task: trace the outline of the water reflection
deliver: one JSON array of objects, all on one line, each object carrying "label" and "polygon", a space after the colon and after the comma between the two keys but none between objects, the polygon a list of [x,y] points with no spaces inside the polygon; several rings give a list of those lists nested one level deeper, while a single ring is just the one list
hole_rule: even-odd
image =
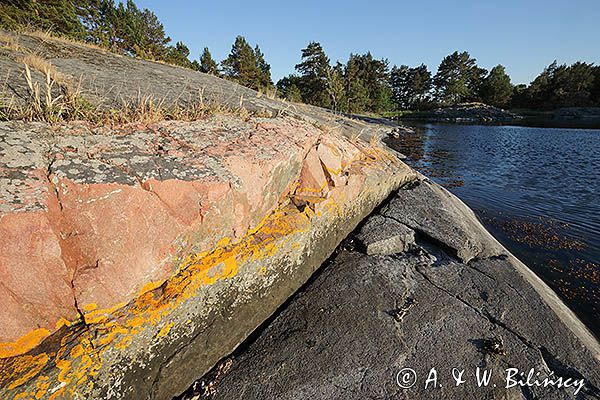
[{"label": "water reflection", "polygon": [[399,130],[396,137],[386,140],[389,145],[407,156],[407,162],[456,194],[474,209],[484,224],[502,243],[527,264],[553,288],[596,334],[600,336],[600,204],[597,198],[600,187],[600,130],[586,130],[496,126],[429,125],[413,126],[413,131]]}]

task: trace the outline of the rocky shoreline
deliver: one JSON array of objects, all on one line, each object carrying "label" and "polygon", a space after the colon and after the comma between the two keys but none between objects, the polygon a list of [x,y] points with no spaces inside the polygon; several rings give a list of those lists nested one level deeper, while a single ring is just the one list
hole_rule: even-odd
[{"label": "rocky shoreline", "polygon": [[[106,399],[139,398],[166,399],[185,390],[200,375],[232,351],[310,277],[341,241],[367,215],[394,190],[417,175],[378,142],[383,127],[347,119],[314,107],[286,103],[213,76],[166,65],[124,57],[58,39],[21,35],[18,47],[1,49],[0,66],[11,84],[0,92],[21,94],[15,102],[26,102],[31,88],[42,87],[50,71],[23,67],[24,55],[34,53],[53,68],[53,75],[62,77],[66,86],[78,81],[78,102],[99,112],[141,106],[142,115],[132,114],[133,120],[82,121],[57,123],[10,121],[0,123],[0,352],[0,399]],[[161,110],[148,111],[148,104],[159,104],[169,110],[195,108],[194,118],[166,120]]]},{"label": "rocky shoreline", "polygon": [[438,108],[428,111],[419,112],[415,114],[410,114],[402,118],[402,120],[410,120],[423,121],[435,123],[464,123],[471,124],[475,123],[496,124],[501,124],[512,123],[522,120],[521,116],[502,109],[481,103],[474,102],[472,103],[466,103],[458,104],[453,106]]},{"label": "rocky shoreline", "polygon": [[562,108],[551,111],[540,111],[526,110],[514,112],[491,106],[483,103],[474,102],[458,104],[453,106],[437,108],[429,111],[420,111],[400,117],[400,121],[411,122],[453,124],[478,124],[501,125],[512,125],[538,127],[574,128],[582,128],[595,129],[600,128],[600,107],[578,107]]},{"label": "rocky shoreline", "polygon": [[[209,374],[200,380],[181,399],[245,399],[364,398],[386,399],[405,398],[591,399],[600,397],[600,347],[596,339],[546,285],[489,235],[466,206],[456,197],[424,178],[417,186],[398,191],[352,235],[338,249],[332,258],[262,331],[234,355],[225,359]],[[492,374],[489,383],[478,387],[477,368]],[[525,374],[520,385],[506,375],[516,370]],[[460,369],[465,382],[456,387],[454,378]],[[438,379],[424,388],[433,367]],[[547,379],[557,378],[570,379],[566,387]],[[533,368],[534,376],[527,381],[526,377]]]},{"label": "rocky shoreline", "polygon": [[[23,71],[23,56],[35,53],[69,84],[78,82],[78,101],[95,110],[115,110],[141,102],[142,112],[153,98],[170,108],[183,102],[202,111],[195,118],[166,121],[160,112],[148,120],[58,123],[10,121],[0,123],[0,365],[0,399],[168,399],[180,394],[217,364],[211,395],[223,398],[329,398],[433,396],[441,392],[400,391],[395,381],[399,369],[407,366],[421,372],[427,367],[488,365],[492,368],[534,366],[588,382],[579,395],[597,396],[599,343],[546,285],[497,243],[460,201],[403,163],[400,155],[382,145],[378,139],[395,127],[388,121],[350,119],[315,107],[288,103],[212,76],[171,66],[119,56],[57,39],[20,35],[18,47],[1,49],[0,66],[10,84],[1,93],[13,93],[25,104],[33,88],[44,86],[50,70]],[[533,388],[515,392],[490,389],[490,396],[556,396],[573,394]],[[216,364],[254,333],[260,336],[231,362]],[[256,330],[286,302],[286,306],[260,334]],[[455,395],[464,399],[475,395],[463,386]],[[313,282],[288,301],[309,278]],[[194,384],[189,395],[195,397],[201,384]],[[359,225],[356,236],[344,240]],[[310,278],[326,262],[323,272]]]}]

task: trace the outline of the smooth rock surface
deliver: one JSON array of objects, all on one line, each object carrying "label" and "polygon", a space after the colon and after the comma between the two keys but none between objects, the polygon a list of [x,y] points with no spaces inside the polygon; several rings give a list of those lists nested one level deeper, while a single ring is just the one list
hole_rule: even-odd
[{"label": "smooth rock surface", "polygon": [[[537,286],[543,284],[524,276],[512,257],[497,245],[493,256],[481,256],[467,264],[454,254],[463,243],[458,236],[473,234],[466,226],[478,227],[463,204],[433,184],[425,182],[415,188],[399,192],[380,213],[402,221],[405,209],[418,213],[419,207],[459,211],[457,221],[447,214],[434,213],[427,223],[420,221],[421,234],[417,236],[417,248],[408,252],[386,256],[362,254],[343,245],[338,253],[262,332],[235,354],[224,372],[204,377],[204,386],[214,399],[441,399],[591,399],[600,397],[600,354],[598,342],[582,335],[555,312]],[[526,375],[532,367],[540,380],[554,372],[556,376],[585,380],[584,388],[575,396],[575,388],[524,386],[506,387],[507,368],[517,368]],[[418,376],[415,385],[403,390],[397,383],[398,373],[404,368],[412,368]],[[478,387],[476,377],[478,367],[491,373],[492,378],[488,386]],[[432,368],[437,369],[437,387],[424,387]],[[456,388],[452,369],[464,370],[464,383]],[[563,311],[572,317],[575,325],[581,322],[562,304]],[[442,235],[453,232],[455,226],[462,227],[453,235]],[[444,194],[432,198],[432,192]]]},{"label": "smooth rock surface", "polygon": [[403,224],[396,221],[396,220],[379,215],[374,215],[365,222],[356,236],[363,246],[367,255],[388,255],[405,252],[415,243],[415,238],[414,231]]},{"label": "smooth rock surface", "polygon": [[391,202],[381,210],[381,215],[397,221],[444,244],[464,262],[468,262],[475,258],[487,258],[502,254],[504,249],[479,222],[472,211],[459,200],[442,187],[426,179],[411,190],[400,190],[397,195],[398,201]]},{"label": "smooth rock surface", "polygon": [[[184,105],[203,103],[206,107],[239,109],[240,107],[264,117],[290,116],[308,123],[321,126],[330,131],[360,133],[360,138],[368,142],[372,136],[379,136],[391,127],[382,128],[380,120],[369,123],[336,115],[324,109],[306,104],[285,102],[215,76],[172,65],[119,55],[105,50],[45,35],[17,34],[1,30],[3,35],[12,36],[19,45],[18,49],[0,47],[0,71],[5,82],[9,82],[10,86],[0,87],[0,100],[7,103],[29,98],[28,85],[23,74],[24,68],[22,60],[25,55],[32,53],[51,63],[55,70],[63,76],[67,83],[78,92],[81,98],[101,109],[118,109],[125,106],[134,107],[145,100],[168,107],[175,104]],[[44,75],[33,68],[31,72],[33,81],[44,87]]]}]

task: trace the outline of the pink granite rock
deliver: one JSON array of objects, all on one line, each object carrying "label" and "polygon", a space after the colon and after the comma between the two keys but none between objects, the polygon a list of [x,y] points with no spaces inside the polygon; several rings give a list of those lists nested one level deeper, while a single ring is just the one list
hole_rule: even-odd
[{"label": "pink granite rock", "polygon": [[11,342],[38,328],[54,330],[60,318],[76,319],[77,312],[74,306],[74,297],[71,285],[71,272],[63,262],[58,236],[48,220],[48,214],[41,212],[19,212],[0,215],[0,342]]},{"label": "pink granite rock", "polygon": [[317,199],[325,197],[329,189],[328,185],[328,181],[320,159],[316,149],[311,149],[306,156],[302,168],[300,182],[295,194],[298,198],[310,200],[313,199]]},{"label": "pink granite rock", "polygon": [[198,252],[212,250],[222,238],[237,240],[263,220],[283,198],[293,192],[302,173],[301,187],[305,189],[318,188],[311,195],[324,196],[329,188],[315,145],[322,133],[319,129],[291,121],[273,120],[242,121],[233,117],[219,116],[198,123],[164,122],[147,127],[112,132],[104,128],[91,130],[81,125],[63,127],[57,133],[32,131],[17,123],[4,124],[1,131],[6,145],[2,148],[0,167],[8,183],[1,196],[0,278],[5,289],[0,296],[0,343],[13,342],[33,329],[42,328],[52,333],[60,319],[76,320],[79,312],[107,309],[124,304],[134,298],[149,284],[163,281],[177,271],[183,257],[192,250]]}]

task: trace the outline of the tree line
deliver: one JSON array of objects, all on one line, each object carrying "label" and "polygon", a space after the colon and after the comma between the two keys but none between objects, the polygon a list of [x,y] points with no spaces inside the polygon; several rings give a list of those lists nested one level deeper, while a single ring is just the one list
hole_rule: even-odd
[{"label": "tree line", "polygon": [[311,42],[300,52],[300,61],[295,67],[296,72],[281,79],[274,85],[271,77],[270,66],[258,45],[251,46],[243,36],[237,37],[227,58],[217,63],[206,46],[198,60],[190,60],[190,49],[182,42],[172,43],[158,17],[151,10],[138,8],[133,0],[117,3],[113,0],[5,0],[0,3],[0,27],[16,30],[28,27],[53,31],[58,34],[97,45],[122,54],[169,63],[230,79],[250,88],[263,91],[277,90],[280,97],[328,108],[341,112],[379,112],[410,109],[419,110],[465,102],[478,101],[504,108],[549,109],[572,106],[600,106],[600,67],[590,63],[580,62],[568,65],[551,64],[540,73],[530,85],[513,85],[503,65],[497,65],[488,71],[477,65],[477,61],[466,51],[453,53],[443,58],[434,75],[424,64],[416,66],[390,65],[388,59],[376,59],[371,53],[350,55],[346,63],[332,63],[319,42]]},{"label": "tree line", "polygon": [[280,95],[290,100],[304,102],[345,112],[378,112],[398,110],[421,110],[467,102],[481,102],[503,108],[549,109],[573,106],[600,106],[600,66],[579,61],[571,65],[558,65],[556,61],[550,65],[529,85],[513,85],[503,65],[498,65],[489,70],[479,67],[476,60],[466,51],[453,53],[443,58],[434,74],[423,64],[412,67],[406,65],[390,66],[387,59],[375,59],[370,52],[363,54],[351,54],[346,64],[331,63],[319,42],[311,42],[301,52],[301,61],[296,67],[297,72],[281,79],[277,84]]}]

